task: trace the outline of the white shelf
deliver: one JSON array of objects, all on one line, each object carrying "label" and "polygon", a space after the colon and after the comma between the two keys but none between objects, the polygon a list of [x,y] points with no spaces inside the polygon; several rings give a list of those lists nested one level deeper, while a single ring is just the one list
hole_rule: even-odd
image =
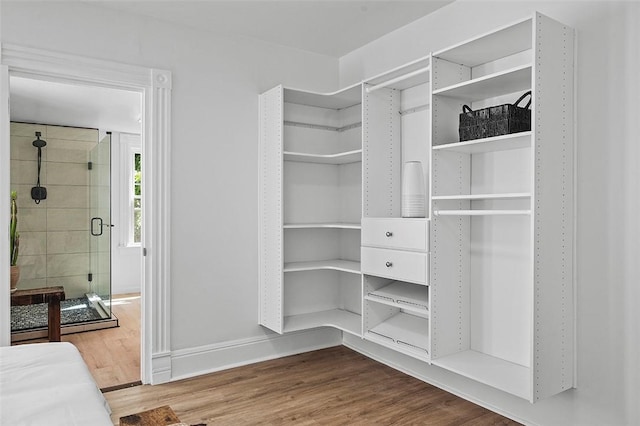
[{"label": "white shelf", "polygon": [[360,274],[360,263],[358,262],[337,259],[335,260],[312,261],[302,262],[293,262],[284,264],[283,272],[295,272],[319,270],[333,270],[356,274]]},{"label": "white shelf", "polygon": [[356,84],[339,91],[330,93],[321,93],[291,88],[284,88],[284,102],[304,105],[323,108],[336,109],[343,109],[361,103],[361,84]]},{"label": "white shelf", "polygon": [[367,331],[366,336],[367,339],[381,344],[412,356],[416,356],[422,359],[428,358],[429,342],[429,331],[428,319],[400,312]]},{"label": "white shelf", "polygon": [[469,350],[432,360],[433,364],[486,384],[528,400],[531,399],[530,369],[524,366],[507,361],[475,351]]},{"label": "white shelf", "polygon": [[433,53],[433,56],[439,58],[458,64],[462,64],[466,66],[473,67],[518,53],[532,48],[532,22],[531,17],[506,26],[471,39],[464,41],[446,49]]},{"label": "white shelf", "polygon": [[324,164],[332,164],[336,165],[343,164],[361,162],[362,160],[362,149],[332,154],[316,154],[296,152],[286,151],[283,152],[283,157],[284,161],[289,161]]},{"label": "white shelf", "polygon": [[344,132],[356,128],[362,127],[362,122],[356,122],[346,125],[339,127],[332,126],[321,124],[291,121],[284,121],[283,124],[285,126],[294,127],[298,127],[310,129],[330,131],[339,132]]},{"label": "white shelf", "polygon": [[428,288],[425,286],[398,281],[395,281],[390,284],[372,292],[366,295],[365,299],[370,301],[400,308],[405,310],[421,314],[428,314]]},{"label": "white shelf", "polygon": [[531,64],[527,64],[474,79],[455,84],[438,90],[434,90],[433,95],[440,95],[464,100],[468,102],[476,101],[516,92],[531,90],[531,82],[532,68]]},{"label": "white shelf", "polygon": [[432,199],[436,201],[441,200],[479,200],[502,199],[524,199],[532,197],[530,193],[503,193],[501,194],[467,194],[459,195],[437,196],[433,196]]},{"label": "white shelf", "polygon": [[528,210],[434,210],[434,216],[480,216],[503,215],[530,215],[532,211]]},{"label": "white shelf", "polygon": [[285,317],[283,331],[288,332],[310,329],[327,326],[337,328],[341,330],[357,336],[361,336],[361,316],[357,314],[344,310],[338,309],[290,316]]},{"label": "white shelf", "polygon": [[448,143],[433,146],[434,151],[442,150],[473,154],[490,152],[526,148],[531,147],[531,141],[532,131],[528,131],[493,137],[460,142]]},{"label": "white shelf", "polygon": [[361,223],[347,223],[335,222],[333,223],[296,223],[284,224],[283,227],[285,229],[315,229],[319,228],[338,229],[353,229],[357,230],[361,229]]}]

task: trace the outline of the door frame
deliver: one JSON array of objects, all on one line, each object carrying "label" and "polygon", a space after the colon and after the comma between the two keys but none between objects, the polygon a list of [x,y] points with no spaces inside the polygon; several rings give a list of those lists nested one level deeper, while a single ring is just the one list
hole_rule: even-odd
[{"label": "door frame", "polygon": [[[142,120],[143,184],[143,220],[142,239],[143,243],[141,305],[141,379],[143,383],[154,384],[168,382],[171,378],[170,315],[170,207],[171,101],[172,77],[170,71],[123,64],[79,56],[3,43],[1,53],[0,88],[4,92],[10,75],[49,81],[129,90],[141,93],[143,108]],[[9,201],[9,115],[5,106],[9,93],[0,93],[0,154],[0,171],[2,179],[0,186],[0,220],[8,221]],[[0,346],[10,346],[10,322],[3,320],[9,317],[9,264],[2,259],[8,256],[8,245],[5,241],[0,250],[0,274],[6,281],[5,290],[0,292],[0,326]]]}]

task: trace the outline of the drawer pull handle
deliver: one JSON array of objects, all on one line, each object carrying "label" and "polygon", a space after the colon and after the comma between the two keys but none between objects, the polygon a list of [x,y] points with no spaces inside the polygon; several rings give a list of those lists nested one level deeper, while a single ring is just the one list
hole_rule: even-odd
[{"label": "drawer pull handle", "polygon": [[388,261],[385,263],[386,267],[392,267],[393,264],[391,264],[393,263]]},{"label": "drawer pull handle", "polygon": [[394,234],[392,232],[388,231],[385,233],[386,237],[390,237]]}]

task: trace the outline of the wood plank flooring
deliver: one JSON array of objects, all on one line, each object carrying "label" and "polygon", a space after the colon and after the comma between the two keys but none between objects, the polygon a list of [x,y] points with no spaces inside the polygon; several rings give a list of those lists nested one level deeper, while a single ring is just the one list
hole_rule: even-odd
[{"label": "wood plank flooring", "polygon": [[[79,350],[92,375],[100,388],[107,388],[133,382],[140,381],[140,294],[135,294],[113,295],[112,311],[119,320],[119,327],[115,328],[63,335],[60,340],[73,343]],[[49,341],[45,339],[38,339],[21,343],[26,344]]]},{"label": "wood plank flooring", "polygon": [[114,295],[112,310],[119,321],[119,327],[108,329],[69,335],[69,341],[75,344],[81,353],[99,387],[104,388],[140,381],[140,294],[129,294],[127,295]]},{"label": "wood plank flooring", "polygon": [[331,348],[259,363],[185,380],[154,386],[146,385],[104,393],[112,409],[112,420],[117,426],[119,417],[169,404],[181,421],[189,424],[226,425],[284,424],[309,425],[518,425],[513,421],[363,356],[343,346]]}]

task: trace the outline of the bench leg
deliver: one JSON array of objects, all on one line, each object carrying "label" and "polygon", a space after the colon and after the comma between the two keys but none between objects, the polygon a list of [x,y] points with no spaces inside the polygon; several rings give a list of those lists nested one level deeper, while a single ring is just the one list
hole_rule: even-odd
[{"label": "bench leg", "polygon": [[60,297],[56,295],[52,295],[49,299],[48,308],[48,333],[49,341],[54,342],[61,342],[61,318]]}]

